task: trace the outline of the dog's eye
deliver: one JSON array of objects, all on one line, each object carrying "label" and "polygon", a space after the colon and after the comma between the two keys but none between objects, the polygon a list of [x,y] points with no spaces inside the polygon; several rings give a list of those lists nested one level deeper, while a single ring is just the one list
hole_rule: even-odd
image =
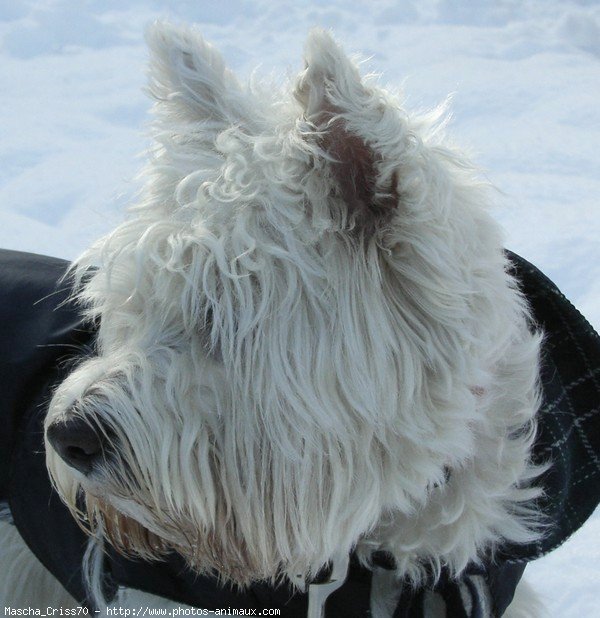
[{"label": "dog's eye", "polygon": [[212,307],[207,307],[204,313],[202,322],[199,326],[199,334],[201,345],[212,358],[216,360],[221,360],[221,353],[218,338],[217,340],[213,334],[214,324],[214,313]]},{"label": "dog's eye", "polygon": [[214,319],[214,313],[212,307],[208,306],[204,313],[204,321],[201,329],[210,333],[212,331]]},{"label": "dog's eye", "polygon": [[431,484],[431,489],[436,489],[445,485],[450,481],[451,475],[451,470],[448,466],[444,466],[443,471],[444,477],[442,482],[435,482]]}]

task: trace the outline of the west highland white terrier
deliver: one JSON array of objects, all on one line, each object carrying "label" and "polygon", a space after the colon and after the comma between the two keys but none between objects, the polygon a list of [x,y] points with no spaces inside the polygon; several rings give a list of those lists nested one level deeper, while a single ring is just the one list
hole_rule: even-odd
[{"label": "west highland white terrier", "polygon": [[[240,85],[216,50],[191,29],[158,24],[147,35],[152,54],[149,89],[155,101],[154,141],[142,194],[126,220],[73,264],[53,296],[52,291],[67,265],[47,258],[9,256],[6,274],[23,258],[48,288],[42,303],[63,326],[52,368],[60,378],[47,383],[42,415],[48,472],[39,472],[41,499],[15,488],[3,526],[5,542],[4,605],[27,598],[29,605],[168,607],[279,609],[282,616],[500,616],[510,602],[524,566],[506,548],[535,546],[546,535],[547,523],[539,511],[540,475],[552,462],[532,456],[541,399],[540,358],[543,335],[516,274],[519,259],[504,252],[502,232],[489,214],[489,190],[463,154],[443,136],[443,111],[419,115],[405,111],[402,101],[362,74],[326,31],[311,31],[305,48],[305,66],[288,93],[259,84]],[[36,567],[20,539],[22,535],[46,568]]]}]

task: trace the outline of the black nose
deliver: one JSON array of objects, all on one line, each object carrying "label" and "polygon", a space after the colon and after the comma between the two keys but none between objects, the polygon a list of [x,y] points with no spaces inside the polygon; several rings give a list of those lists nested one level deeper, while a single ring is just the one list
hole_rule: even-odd
[{"label": "black nose", "polygon": [[104,452],[104,435],[102,431],[94,428],[93,424],[80,418],[74,418],[64,422],[56,422],[49,426],[46,434],[49,441],[60,456],[68,465],[78,470],[84,474],[88,474],[92,471],[94,464],[100,460]]}]

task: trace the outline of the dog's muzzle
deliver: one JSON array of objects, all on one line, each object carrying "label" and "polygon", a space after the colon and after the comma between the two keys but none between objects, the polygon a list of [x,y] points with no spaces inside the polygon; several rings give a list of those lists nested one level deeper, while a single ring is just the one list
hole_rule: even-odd
[{"label": "dog's muzzle", "polygon": [[62,459],[69,465],[85,475],[93,471],[95,465],[104,458],[106,443],[106,435],[102,430],[95,428],[90,422],[80,418],[75,418],[65,421],[56,421],[47,428],[47,439]]}]

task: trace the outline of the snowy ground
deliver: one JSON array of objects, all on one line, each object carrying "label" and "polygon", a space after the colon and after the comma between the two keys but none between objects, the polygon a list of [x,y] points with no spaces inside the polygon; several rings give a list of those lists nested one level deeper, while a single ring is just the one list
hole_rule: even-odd
[{"label": "snowy ground", "polygon": [[[244,76],[260,63],[263,72],[290,75],[301,67],[301,49],[306,32],[313,24],[331,28],[347,49],[371,58],[366,68],[383,73],[383,82],[403,87],[410,107],[429,107],[454,92],[452,133],[469,149],[501,192],[497,215],[507,230],[507,245],[543,269],[598,329],[600,321],[600,4],[593,0],[425,0],[417,1],[367,0],[319,2],[315,0],[148,1],[96,0],[0,0],[0,246],[71,258],[120,219],[135,186],[132,181],[146,143],[144,131],[149,103],[142,93],[146,55],[141,36],[146,23],[158,17],[199,22],[206,37],[218,45],[231,67]],[[528,568],[530,580],[546,598],[550,617],[600,616],[597,590],[600,585],[600,517],[599,513],[564,546]]]}]

